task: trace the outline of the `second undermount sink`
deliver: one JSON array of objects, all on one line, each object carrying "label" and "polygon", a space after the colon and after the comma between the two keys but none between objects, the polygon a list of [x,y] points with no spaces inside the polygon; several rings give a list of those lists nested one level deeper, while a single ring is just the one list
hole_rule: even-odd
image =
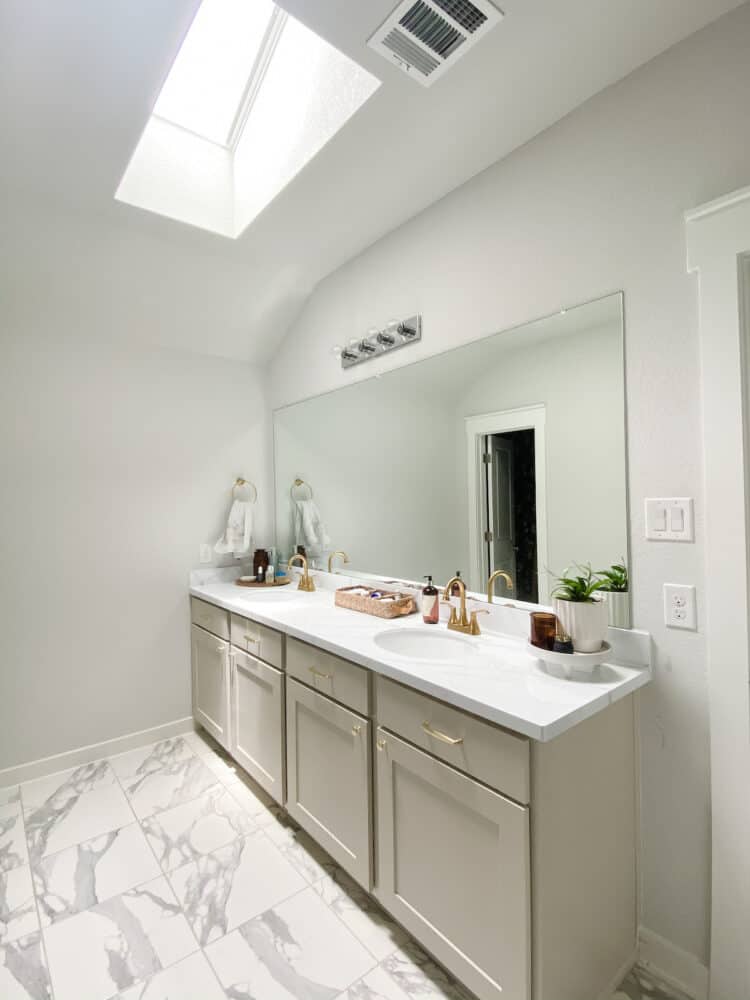
[{"label": "second undermount sink", "polygon": [[296,587],[288,586],[286,587],[275,587],[267,589],[260,589],[248,588],[248,592],[244,595],[250,603],[256,603],[260,602],[267,603],[286,602],[292,600],[299,600],[306,595],[299,593]]},{"label": "second undermount sink", "polygon": [[409,658],[439,662],[454,662],[458,663],[476,655],[476,645],[471,640],[447,631],[439,630],[431,631],[426,628],[407,628],[382,631],[374,637],[375,644],[385,651]]}]

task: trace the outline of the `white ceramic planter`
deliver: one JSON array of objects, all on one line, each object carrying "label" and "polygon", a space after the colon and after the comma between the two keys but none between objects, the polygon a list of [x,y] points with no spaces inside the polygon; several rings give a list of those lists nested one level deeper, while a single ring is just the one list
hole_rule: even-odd
[{"label": "white ceramic planter", "polygon": [[602,598],[606,601],[608,609],[609,625],[613,627],[628,629],[631,627],[631,613],[630,596],[629,592],[600,592]]},{"label": "white ceramic planter", "polygon": [[608,605],[600,599],[587,602],[572,602],[559,599],[555,599],[555,613],[567,633],[571,636],[575,652],[598,652],[606,638],[608,625]]}]

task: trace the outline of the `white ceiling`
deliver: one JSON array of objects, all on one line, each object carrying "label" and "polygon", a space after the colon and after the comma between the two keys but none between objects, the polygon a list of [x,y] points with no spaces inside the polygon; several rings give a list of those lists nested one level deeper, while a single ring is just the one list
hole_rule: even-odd
[{"label": "white ceiling", "polygon": [[369,244],[551,124],[597,92],[740,3],[736,0],[567,0],[504,0],[505,20],[434,87],[425,90],[366,48],[366,39],[392,9],[396,0],[281,0],[283,6],[384,80],[384,86],[236,242],[115,202],[114,193],[199,0],[0,0],[0,192],[4,204],[0,240],[2,295],[17,319],[51,327],[64,310],[73,308],[82,332],[105,338],[143,339],[158,345],[261,362],[268,359],[318,281]]}]

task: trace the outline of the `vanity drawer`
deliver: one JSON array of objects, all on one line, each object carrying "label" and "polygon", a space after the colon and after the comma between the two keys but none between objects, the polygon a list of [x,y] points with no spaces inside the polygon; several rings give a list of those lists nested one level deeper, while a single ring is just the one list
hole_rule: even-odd
[{"label": "vanity drawer", "polygon": [[306,684],[365,715],[369,714],[369,672],[365,669],[301,641],[290,637],[287,640],[287,673]]},{"label": "vanity drawer", "polygon": [[232,613],[230,622],[231,636],[231,644],[280,669],[284,667],[284,637],[282,633],[236,614]]},{"label": "vanity drawer", "polygon": [[378,724],[519,802],[529,803],[529,741],[382,676],[376,676],[376,715]]},{"label": "vanity drawer", "polygon": [[194,597],[191,597],[191,622],[223,639],[228,640],[230,636],[229,627],[229,615],[227,611]]}]

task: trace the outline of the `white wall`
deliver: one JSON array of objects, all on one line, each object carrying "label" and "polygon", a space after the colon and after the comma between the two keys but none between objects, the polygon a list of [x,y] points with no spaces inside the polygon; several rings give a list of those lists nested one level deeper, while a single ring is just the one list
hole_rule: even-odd
[{"label": "white wall", "polygon": [[261,374],[249,365],[134,346],[117,346],[76,334],[86,322],[85,287],[77,312],[58,303],[56,326],[0,317],[0,452],[3,461],[0,479],[0,769],[183,718],[190,714],[188,571],[198,564],[199,543],[217,539],[228,508],[230,487],[238,473],[255,479],[260,493],[258,539],[266,543],[270,512]]},{"label": "white wall", "polygon": [[[331,346],[393,316],[423,312],[425,340],[408,352],[431,353],[620,288],[625,291],[631,517],[635,624],[654,633],[657,676],[643,696],[641,714],[643,923],[705,962],[709,887],[709,772],[703,620],[697,633],[667,631],[662,624],[661,587],[665,580],[703,585],[702,463],[699,445],[700,388],[695,283],[686,273],[683,210],[750,183],[750,6],[745,5],[598,96],[551,129],[382,240],[321,283],[273,363],[274,406],[333,387],[354,376],[341,373],[330,353]],[[697,544],[690,545],[645,542],[641,500],[646,496],[684,495],[697,497]]]}]

